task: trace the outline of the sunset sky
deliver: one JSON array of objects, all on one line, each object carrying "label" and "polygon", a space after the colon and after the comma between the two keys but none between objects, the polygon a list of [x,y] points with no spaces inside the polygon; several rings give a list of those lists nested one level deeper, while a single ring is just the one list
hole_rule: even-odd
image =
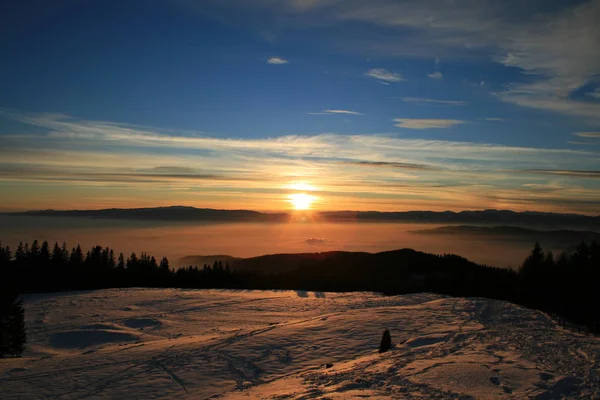
[{"label": "sunset sky", "polygon": [[189,0],[55,1],[7,0],[0,7],[0,210],[77,209],[179,205],[216,208],[279,211],[295,207],[322,210],[455,210],[491,208],[600,214],[600,0],[584,1],[532,0],[405,0]]}]

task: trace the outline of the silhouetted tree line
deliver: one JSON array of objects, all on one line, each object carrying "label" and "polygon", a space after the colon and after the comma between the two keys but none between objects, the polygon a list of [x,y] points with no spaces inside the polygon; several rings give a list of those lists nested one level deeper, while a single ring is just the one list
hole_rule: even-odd
[{"label": "silhouetted tree line", "polygon": [[556,259],[551,251],[545,252],[537,242],[530,254],[523,263],[519,273],[519,289],[517,295],[517,301],[526,306],[538,309],[561,316],[573,322],[584,325],[594,332],[600,332],[600,298],[598,290],[600,283],[600,245],[594,241],[590,244],[583,242],[570,253],[563,252]]},{"label": "silhouetted tree line", "polygon": [[[556,260],[551,252],[544,252],[537,243],[518,271],[479,265],[457,255],[434,255],[407,249],[374,254],[334,252],[324,258],[283,273],[269,273],[254,269],[233,269],[217,260],[213,265],[193,266],[176,270],[170,268],[168,258],[157,259],[143,252],[139,257],[134,253],[126,258],[122,253],[117,256],[113,250],[107,247],[96,246],[84,253],[79,245],[69,251],[65,243],[51,247],[47,242],[34,241],[31,245],[20,243],[13,255],[10,248],[0,245],[0,279],[7,293],[29,293],[108,288],[142,287],[215,288],[244,289],[286,289],[341,292],[350,291],[375,291],[392,295],[419,292],[430,292],[465,297],[483,297],[506,300],[562,316],[570,321],[586,325],[597,333],[600,327],[597,288],[600,276],[600,251],[597,243],[582,243],[571,254],[563,253]],[[12,295],[2,297],[3,310],[10,310],[22,319],[22,308]]]}]

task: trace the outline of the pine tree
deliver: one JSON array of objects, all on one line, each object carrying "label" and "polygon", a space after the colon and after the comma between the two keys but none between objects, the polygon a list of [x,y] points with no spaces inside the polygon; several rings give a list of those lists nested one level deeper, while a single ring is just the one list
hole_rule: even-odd
[{"label": "pine tree", "polygon": [[41,246],[39,254],[40,262],[45,265],[47,265],[50,260],[51,254],[50,256],[49,243],[46,241],[44,241]]},{"label": "pine tree", "polygon": [[165,257],[163,257],[160,262],[160,266],[159,267],[161,271],[170,271],[169,262],[167,258]]},{"label": "pine tree", "polygon": [[38,240],[34,240],[31,246],[31,248],[29,252],[30,257],[35,260],[37,260],[40,254],[40,249]]},{"label": "pine tree", "polygon": [[70,262],[72,266],[77,267],[81,266],[83,264],[84,260],[83,252],[79,244],[78,246],[72,250],[70,258]]},{"label": "pine tree", "polygon": [[379,349],[379,353],[382,353],[387,351],[392,348],[391,335],[389,329],[386,328],[383,333],[383,334]]},{"label": "pine tree", "polygon": [[0,244],[0,270],[1,270],[8,267],[10,262],[11,262],[12,256],[11,250],[10,250],[9,246],[3,247],[2,246],[1,241]]},{"label": "pine tree", "polygon": [[108,262],[108,267],[111,271],[112,270],[116,267],[116,262],[114,250],[110,249],[109,251]]},{"label": "pine tree", "polygon": [[526,276],[529,276],[537,273],[543,265],[545,257],[544,253],[541,247],[538,242],[536,242],[530,254],[523,263],[520,273]]},{"label": "pine tree", "polygon": [[61,250],[63,259],[65,263],[68,259],[69,261],[69,252],[67,247],[66,242],[63,242]]},{"label": "pine tree", "polygon": [[26,258],[26,254],[24,250],[24,246],[23,245],[20,241],[16,251],[15,256],[17,262],[20,263],[24,262],[25,258]]},{"label": "pine tree", "polygon": [[137,255],[136,256],[135,252],[132,252],[132,253],[127,260],[126,264],[126,268],[129,270],[135,270],[139,262]]},{"label": "pine tree", "polygon": [[118,258],[118,263],[117,268],[120,270],[124,270],[125,268],[125,260],[123,252],[122,254],[121,252]]},{"label": "pine tree", "polygon": [[17,300],[17,294],[9,294],[4,289],[0,296],[0,358],[5,357],[20,357],[25,348],[26,340],[26,331],[24,317],[24,309],[22,305],[22,300]]},{"label": "pine tree", "polygon": [[55,242],[52,253],[52,256],[51,256],[53,264],[58,265],[56,266],[63,264],[64,262],[63,253],[59,246],[57,242]]}]

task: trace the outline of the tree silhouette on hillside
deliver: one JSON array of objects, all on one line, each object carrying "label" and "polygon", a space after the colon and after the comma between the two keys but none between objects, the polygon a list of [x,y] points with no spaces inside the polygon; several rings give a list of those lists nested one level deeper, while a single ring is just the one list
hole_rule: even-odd
[{"label": "tree silhouette on hillside", "polygon": [[[0,325],[1,334],[8,332],[18,339],[10,339],[17,350],[9,355],[18,353],[24,338],[13,334],[21,330],[23,308],[14,295],[8,296],[8,287],[11,293],[30,293],[109,288],[150,287],[250,289],[281,289],[323,292],[372,291],[392,295],[420,292],[430,292],[463,297],[484,297],[510,301],[561,316],[573,322],[586,325],[592,330],[598,332],[600,327],[600,314],[597,309],[598,300],[597,285],[600,280],[600,246],[596,243],[580,243],[573,251],[560,253],[556,258],[550,251],[544,251],[537,242],[518,271],[479,265],[457,255],[432,255],[408,249],[373,254],[337,252],[319,253],[309,257],[305,255],[275,255],[270,259],[253,260],[248,269],[217,260],[212,265],[196,266],[192,265],[174,270],[165,256],[158,261],[154,256],[145,253],[115,256],[114,250],[108,247],[94,246],[86,252],[77,244],[69,253],[66,243],[50,245],[36,240],[31,245],[19,243],[14,254],[9,247],[0,245],[0,283],[5,287],[2,291],[5,322]],[[260,270],[261,263],[279,266],[287,262],[294,266],[284,270]]]}]

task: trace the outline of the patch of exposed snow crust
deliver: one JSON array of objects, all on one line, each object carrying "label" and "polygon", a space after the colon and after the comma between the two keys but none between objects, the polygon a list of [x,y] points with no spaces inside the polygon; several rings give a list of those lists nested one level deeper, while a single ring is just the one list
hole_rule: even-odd
[{"label": "patch of exposed snow crust", "polygon": [[[226,399],[344,399],[369,398],[510,399],[600,398],[600,339],[562,330],[545,314],[501,301],[457,298],[426,294],[387,297],[371,293],[318,293],[299,291],[248,291],[149,289],[116,289],[83,292],[24,296],[29,346],[22,359],[0,360],[0,398],[5,399],[63,399],[106,398],[151,399],[155,398]],[[378,348],[384,328],[390,329],[393,348],[379,355]]]}]

